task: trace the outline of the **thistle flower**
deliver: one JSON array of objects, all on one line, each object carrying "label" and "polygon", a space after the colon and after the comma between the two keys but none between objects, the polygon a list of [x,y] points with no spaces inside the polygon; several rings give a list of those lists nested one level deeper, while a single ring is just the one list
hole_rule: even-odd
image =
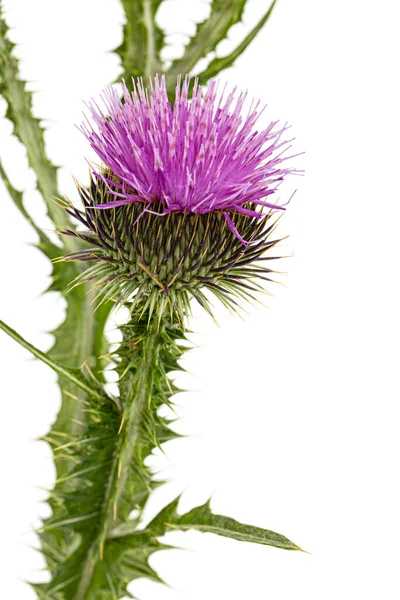
[{"label": "thistle flower", "polygon": [[178,78],[173,111],[168,100],[164,77],[150,80],[150,97],[139,79],[131,95],[123,84],[123,102],[117,89],[109,88],[103,94],[108,117],[93,102],[89,107],[95,127],[89,122],[81,128],[94,150],[120,181],[107,181],[120,189],[113,193],[120,198],[101,206],[116,206],[139,201],[146,204],[146,212],[159,203],[163,216],[173,211],[202,214],[219,209],[238,238],[240,234],[233,228],[230,215],[231,211],[260,218],[259,213],[244,206],[250,203],[276,209],[276,204],[264,200],[275,192],[277,185],[292,169],[282,167],[289,142],[281,139],[287,127],[277,128],[274,121],[261,133],[253,130],[259,116],[257,103],[244,121],[241,113],[248,93],[241,93],[235,102],[236,87],[223,102],[223,93],[218,99],[218,83],[212,80],[203,98],[201,86],[194,82],[191,101],[188,101],[189,79],[185,78],[182,87]]},{"label": "thistle flower", "polygon": [[101,167],[94,170],[89,188],[77,186],[84,206],[84,212],[70,205],[67,210],[85,226],[88,232],[64,231],[90,244],[91,248],[66,256],[67,260],[94,261],[94,265],[80,277],[80,281],[95,279],[104,300],[112,297],[124,302],[143,303],[143,310],[164,307],[167,303],[181,314],[186,314],[191,295],[210,311],[209,302],[201,288],[208,288],[231,308],[237,305],[235,297],[253,298],[252,292],[261,287],[253,280],[265,277],[273,271],[257,261],[271,259],[261,255],[278,242],[268,240],[273,228],[270,222],[273,212],[282,208],[272,197],[284,176],[297,171],[285,166],[290,140],[283,138],[288,126],[278,127],[274,121],[263,131],[255,130],[260,102],[252,105],[246,117],[242,115],[247,93],[236,94],[236,88],[226,96],[218,93],[218,82],[212,81],[205,93],[195,80],[189,100],[190,79],[178,79],[173,110],[167,96],[164,77],[156,78],[150,84],[150,94],[146,91],[142,81],[135,82],[132,94],[122,85],[123,98],[115,88],[108,88],[104,93],[105,113],[93,101],[89,106],[92,122],[88,120],[80,128],[102,161]]}]

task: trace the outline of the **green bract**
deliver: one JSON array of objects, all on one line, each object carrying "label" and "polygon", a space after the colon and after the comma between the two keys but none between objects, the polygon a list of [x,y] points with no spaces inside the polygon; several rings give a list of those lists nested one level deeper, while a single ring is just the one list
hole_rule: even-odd
[{"label": "green bract", "polygon": [[265,253],[276,245],[279,240],[271,240],[270,235],[274,227],[268,214],[261,219],[241,214],[234,215],[233,220],[235,226],[249,242],[245,247],[232,233],[221,211],[199,214],[174,212],[161,217],[157,214],[143,211],[143,203],[137,203],[106,209],[94,208],[108,203],[110,196],[109,187],[100,179],[93,179],[90,188],[78,187],[85,210],[79,210],[72,205],[66,210],[85,226],[85,230],[63,230],[64,234],[80,239],[85,243],[83,250],[66,255],[65,260],[82,262],[90,265],[78,278],[76,283],[93,282],[93,290],[97,291],[99,305],[110,299],[119,304],[129,301],[131,309],[137,308],[143,312],[148,311],[150,319],[155,312],[159,318],[166,311],[171,315],[178,313],[181,323],[190,311],[190,301],[193,297],[212,315],[210,301],[204,291],[209,290],[228,307],[234,309],[239,307],[238,299],[254,300],[253,293],[262,289],[256,279],[269,279],[272,272],[265,261],[276,257]]}]

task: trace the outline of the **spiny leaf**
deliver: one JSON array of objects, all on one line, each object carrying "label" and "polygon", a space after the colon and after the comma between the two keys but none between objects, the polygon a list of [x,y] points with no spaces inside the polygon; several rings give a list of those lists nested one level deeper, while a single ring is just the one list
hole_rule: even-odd
[{"label": "spiny leaf", "polygon": [[32,218],[26,210],[23,201],[23,193],[15,188],[13,187],[3,166],[0,160],[0,176],[2,179],[8,192],[14,203],[21,213],[33,228],[39,237],[40,242],[38,247],[47,255],[53,253],[55,257],[61,251],[58,247],[54,245],[41,229],[35,223]]},{"label": "spiny leaf", "polygon": [[200,506],[195,508],[183,515],[179,515],[177,511],[179,501],[179,497],[160,512],[158,516],[150,523],[146,529],[154,532],[159,536],[171,530],[194,530],[202,532],[207,532],[237,540],[261,544],[275,547],[287,550],[293,550],[302,551],[302,549],[284,536],[275,532],[250,525],[240,523],[234,519],[213,513],[210,507],[210,501]]},{"label": "spiny leaf", "polygon": [[60,226],[66,226],[69,221],[67,214],[52,200],[58,195],[57,186],[57,169],[47,157],[44,143],[43,130],[38,119],[33,116],[32,109],[32,94],[26,90],[26,85],[19,75],[19,68],[17,59],[13,56],[12,51],[14,46],[8,38],[8,28],[3,16],[3,12],[0,4],[0,93],[7,102],[7,108],[6,117],[14,124],[14,133],[26,148],[29,163],[36,175],[38,188],[47,206],[49,214],[54,223]]},{"label": "spiny leaf", "polygon": [[122,78],[126,80],[127,87],[132,88],[132,77],[143,77],[147,80],[149,76],[153,76],[161,70],[161,66],[159,53],[163,46],[164,37],[163,33],[156,23],[155,18],[158,8],[163,0],[121,0],[122,5],[125,13],[126,20],[123,33],[123,43],[114,51],[120,56],[123,70]]},{"label": "spiny leaf", "polygon": [[220,42],[225,39],[231,27],[241,20],[247,0],[213,0],[211,6],[211,12],[209,17],[204,21],[198,24],[196,30],[195,34],[190,40],[185,49],[184,55],[180,58],[175,60],[167,72],[167,89],[172,96],[176,83],[176,79],[179,74],[185,75],[190,73],[200,59],[207,56],[209,52],[213,51]]},{"label": "spiny leaf", "polygon": [[[4,97],[8,105],[7,116],[14,125],[14,133],[26,147],[29,162],[36,175],[38,187],[48,208],[49,215],[57,226],[70,226],[67,213],[52,200],[57,194],[57,176],[56,167],[48,160],[45,150],[42,128],[39,121],[32,115],[32,94],[26,90],[25,82],[20,78],[18,61],[12,54],[14,46],[8,38],[8,30],[0,5],[0,92]],[[104,362],[98,357],[107,353],[107,346],[104,336],[104,328],[110,309],[110,305],[104,305],[94,315],[93,296],[87,285],[80,289],[75,289],[68,294],[66,319],[53,333],[55,337],[54,347],[47,353],[51,358],[62,361],[67,367],[78,368],[85,360],[97,372],[104,367]],[[79,422],[86,420],[81,407],[84,394],[66,378],[61,376],[59,382],[62,389],[62,405],[54,427],[58,430],[75,434],[80,428]],[[60,255],[60,249],[48,242],[47,238],[30,218],[22,203],[22,194],[12,187],[3,169],[1,175],[11,196],[23,215],[35,229],[40,238],[39,248],[52,260]],[[54,263],[50,291],[58,291],[65,295],[69,283],[79,274],[79,267],[65,263]],[[63,241],[67,250],[79,250],[79,241],[73,238]],[[67,461],[58,461],[57,472],[59,476],[69,468]]]},{"label": "spiny leaf", "polygon": [[102,389],[100,383],[94,379],[90,383],[79,369],[71,369],[66,367],[62,364],[54,360],[47,354],[41,351],[28,342],[13,329],[0,320],[0,328],[37,358],[46,364],[57,373],[65,378],[89,395],[100,399],[105,392],[102,393],[98,390]]},{"label": "spiny leaf", "polygon": [[277,0],[274,0],[267,11],[259,21],[238,46],[229,54],[223,57],[213,59],[205,70],[199,74],[199,80],[201,84],[205,84],[212,78],[219,74],[223,70],[233,65],[236,59],[242,54],[259,32],[268,20],[271,15]]},{"label": "spiny leaf", "polygon": [[[57,179],[56,168],[46,157],[42,129],[38,120],[33,117],[31,104],[32,96],[25,88],[25,84],[19,76],[18,62],[12,54],[13,45],[8,38],[8,31],[0,6],[0,91],[8,104],[7,117],[14,123],[14,132],[26,148],[29,162],[37,177],[38,187],[47,205],[49,214],[57,226],[69,226],[69,220],[65,211],[56,205],[52,199],[57,193]],[[50,359],[63,363],[79,381],[82,376],[78,369],[85,361],[96,374],[103,370],[104,362],[100,357],[107,354],[108,348],[104,335],[104,328],[111,306],[106,303],[94,314],[93,293],[89,291],[89,284],[79,289],[74,289],[67,296],[66,320],[53,332],[55,340],[53,347],[48,353]],[[59,382],[62,393],[62,402],[60,411],[49,435],[54,431],[67,436],[74,436],[83,431],[87,417],[85,405],[87,397],[84,389],[72,381],[65,372],[59,372]],[[59,530],[45,530],[41,535],[42,546],[47,549],[44,554],[49,567],[54,563],[53,556],[67,556],[78,541],[73,531]],[[23,215],[35,229],[40,239],[39,247],[51,260],[59,256],[60,249],[48,242],[47,238],[30,218],[22,203],[22,194],[12,187],[3,169],[1,173],[11,197]],[[68,286],[79,272],[79,267],[65,263],[53,263],[52,282],[48,290],[65,293]],[[69,473],[75,464],[74,458],[65,453],[63,458],[58,456],[56,462],[57,477],[61,478]],[[79,250],[80,244],[74,239],[69,239],[64,244],[67,250]],[[53,517],[60,520],[62,512],[57,502],[53,504]],[[87,380],[83,378],[84,388],[88,385]]]},{"label": "spiny leaf", "polygon": [[[54,345],[47,354],[54,360],[60,361],[69,368],[75,369],[81,365],[83,361],[87,361],[92,370],[102,378],[103,360],[98,358],[108,352],[107,343],[104,336],[104,327],[111,307],[105,303],[94,315],[91,295],[83,288],[75,289],[68,294],[66,316],[64,322],[52,332],[55,338]],[[92,407],[88,403],[88,396],[67,378],[60,374],[59,383],[62,394],[61,408],[51,430],[44,439],[54,445],[60,445],[60,440],[67,443],[83,435],[87,427],[86,422],[98,417],[86,411]],[[70,529],[44,530],[40,535],[42,548],[46,549],[45,558],[50,569],[67,557],[79,542],[79,536]],[[77,464],[78,457],[68,449],[54,454],[57,479],[65,478]],[[53,282],[50,289],[65,293],[66,288],[75,275],[64,263],[55,263],[53,274]],[[63,502],[50,502],[55,520],[64,518]],[[60,600],[60,596],[42,596],[54,600]]]}]

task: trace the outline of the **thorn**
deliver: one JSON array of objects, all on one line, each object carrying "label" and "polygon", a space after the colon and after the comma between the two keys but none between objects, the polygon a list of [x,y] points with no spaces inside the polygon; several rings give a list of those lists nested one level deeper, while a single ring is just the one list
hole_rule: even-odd
[{"label": "thorn", "polygon": [[164,289],[164,287],[156,278],[142,263],[138,261],[138,266],[155,282],[163,291]]},{"label": "thorn", "polygon": [[61,454],[57,454],[54,458],[55,461],[62,460],[62,459],[69,460],[75,462],[75,464],[77,464],[81,461],[78,458],[73,456],[74,455]]},{"label": "thorn", "polygon": [[101,540],[99,551],[100,562],[101,561],[102,561],[104,557],[104,540]]},{"label": "thorn", "polygon": [[82,404],[89,406],[90,406],[90,403],[74,394],[62,388],[62,390],[61,388],[62,393],[79,403]]},{"label": "thorn", "polygon": [[123,413],[123,414],[120,425],[118,431],[118,435],[120,435],[125,421],[125,413]]},{"label": "thorn", "polygon": [[120,376],[118,380],[119,383],[128,372],[130,368],[132,365],[131,361],[127,366],[126,368]]},{"label": "thorn", "polygon": [[54,445],[56,443],[55,440],[54,440],[47,436],[43,436],[39,438],[40,441],[44,441],[50,444],[50,445]]},{"label": "thorn", "polygon": [[50,434],[62,437],[69,437],[69,435],[64,432],[59,432],[54,430],[50,430],[49,433]]}]

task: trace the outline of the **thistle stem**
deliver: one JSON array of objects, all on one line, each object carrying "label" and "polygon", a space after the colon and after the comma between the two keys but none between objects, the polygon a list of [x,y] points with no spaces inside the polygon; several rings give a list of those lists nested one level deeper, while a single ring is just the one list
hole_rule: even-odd
[{"label": "thistle stem", "polygon": [[151,323],[147,335],[135,345],[135,352],[140,353],[141,363],[141,369],[134,374],[130,374],[129,391],[121,416],[121,421],[102,509],[102,515],[96,528],[93,539],[89,546],[74,600],[86,600],[98,563],[103,560],[105,542],[120,519],[121,506],[127,493],[133,497],[132,481],[130,481],[129,490],[126,489],[128,477],[134,467],[135,452],[140,433],[140,428],[143,412],[151,403],[151,393],[153,374],[153,369],[158,349],[157,343],[159,336],[155,323]]}]

